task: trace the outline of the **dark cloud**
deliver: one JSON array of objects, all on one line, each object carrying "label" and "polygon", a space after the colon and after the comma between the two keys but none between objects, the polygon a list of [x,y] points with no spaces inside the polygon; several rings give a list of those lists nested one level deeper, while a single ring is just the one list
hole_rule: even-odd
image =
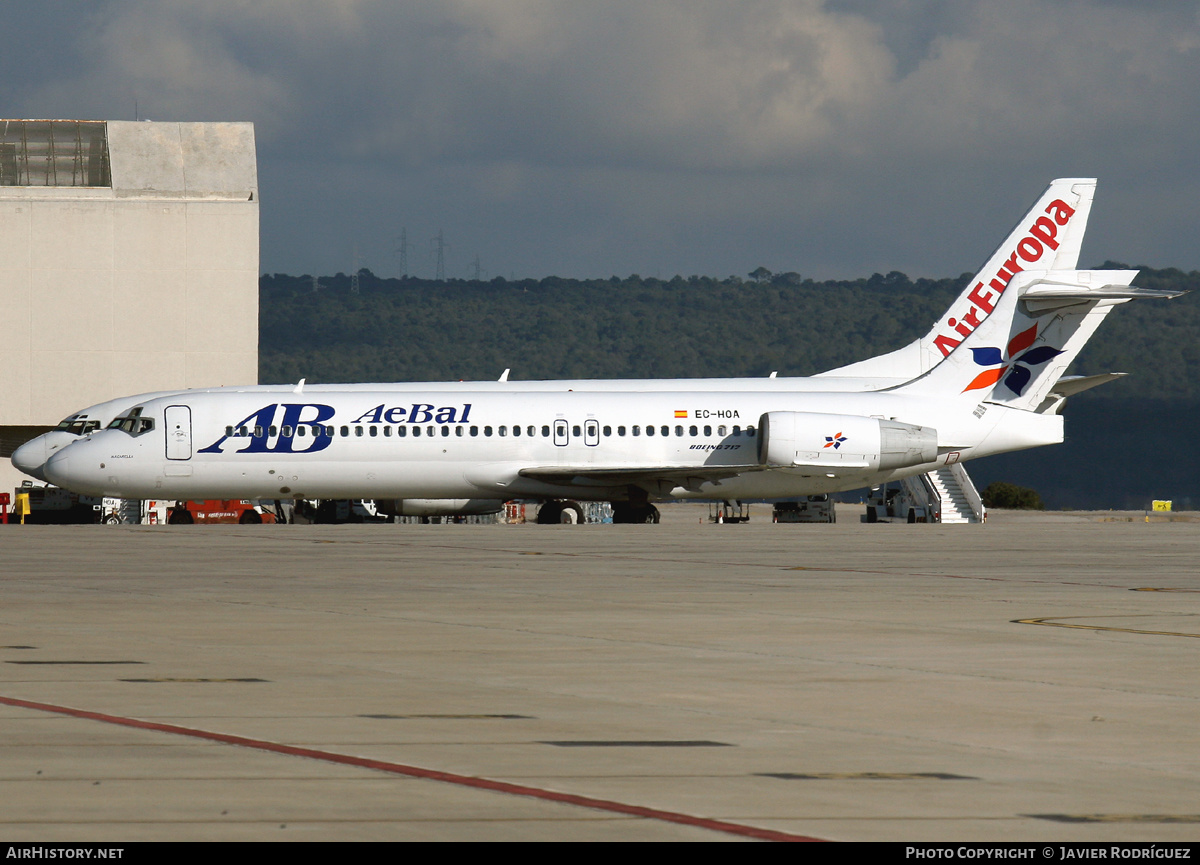
[{"label": "dark cloud", "polygon": [[0,8],[0,57],[13,115],[131,118],[134,101],[149,118],[254,120],[261,171],[264,271],[336,271],[358,262],[384,274],[395,272],[396,237],[407,227],[411,270],[432,274],[426,243],[441,229],[451,244],[449,271],[464,276],[476,254],[492,275],[744,274],[758,265],[828,277],[897,269],[920,275],[953,275],[979,262],[1046,183],[1054,176],[1099,176],[1101,183],[1084,257],[1198,268],[1195,231],[1200,25],[1193,4],[1016,0],[1002,4],[940,0],[793,0],[610,2],[448,0],[397,4],[380,0],[211,0],[207,3],[119,0],[89,4],[17,1]]}]

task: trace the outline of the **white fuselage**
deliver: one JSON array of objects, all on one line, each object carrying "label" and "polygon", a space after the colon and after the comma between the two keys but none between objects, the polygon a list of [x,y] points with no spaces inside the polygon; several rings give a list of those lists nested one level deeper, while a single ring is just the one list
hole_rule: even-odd
[{"label": "white fuselage", "polygon": [[[50,480],[75,491],[135,498],[464,498],[565,497],[583,500],[620,499],[628,485],[641,486],[651,497],[770,498],[852,489],[930,470],[940,464],[1061,440],[1061,418],[995,407],[979,416],[963,410],[962,401],[886,393],[793,393],[774,386],[756,391],[580,392],[568,389],[498,392],[494,389],[413,387],[408,392],[353,390],[295,393],[184,393],[143,402],[138,422],[149,430],[109,429],[97,432],[52,455],[45,469]],[[928,429],[938,445],[924,462],[892,468],[880,466],[878,434],[873,445],[857,425],[888,419]],[[805,421],[786,463],[768,464],[760,451],[760,420],[767,412],[801,412]]]}]

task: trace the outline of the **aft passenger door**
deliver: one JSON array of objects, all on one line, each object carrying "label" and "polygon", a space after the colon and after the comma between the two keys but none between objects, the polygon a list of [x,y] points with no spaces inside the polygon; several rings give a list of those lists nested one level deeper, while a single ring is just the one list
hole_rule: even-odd
[{"label": "aft passenger door", "polygon": [[166,458],[172,460],[185,460],[190,459],[192,452],[190,407],[185,405],[173,405],[166,408],[164,414],[164,424],[166,439]]}]

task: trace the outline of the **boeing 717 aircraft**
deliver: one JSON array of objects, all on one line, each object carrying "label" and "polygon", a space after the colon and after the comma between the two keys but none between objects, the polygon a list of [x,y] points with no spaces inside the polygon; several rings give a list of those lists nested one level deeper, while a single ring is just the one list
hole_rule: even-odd
[{"label": "boeing 717 aircraft", "polygon": [[[497,382],[447,382],[436,385],[439,390],[461,389],[510,391],[555,390],[621,392],[761,389],[766,386],[784,391],[849,391],[872,390],[903,383],[924,372],[945,356],[965,331],[988,314],[987,304],[976,302],[977,286],[992,284],[1018,269],[1016,248],[1027,234],[1047,229],[1037,221],[1047,218],[1047,210],[1056,200],[1069,204],[1073,211],[1062,226],[1057,226],[1052,245],[1046,244],[1037,256],[1038,264],[1056,271],[1075,271],[1096,185],[1093,179],[1068,179],[1054,180],[954,302],[925,336],[898,350],[809,378],[753,379],[595,380],[507,382],[507,371]],[[173,392],[163,391],[115,399],[73,412],[51,432],[36,437],[15,451],[11,462],[27,474],[45,481],[44,466],[50,455],[87,433],[107,426],[113,419],[135,405]],[[308,386],[310,395],[335,390],[418,391],[430,389],[428,383],[393,383]],[[1131,282],[1137,271],[1077,271],[1063,276],[1091,284]],[[273,393],[290,391],[294,386],[270,385],[214,389]]]},{"label": "boeing 717 aircraft", "polygon": [[783,498],[858,488],[923,473],[957,461],[1062,441],[1061,406],[1066,397],[1116,376],[1065,377],[1069,364],[1112,308],[1136,297],[1171,297],[1178,293],[1132,288],[1133,271],[1083,271],[1075,269],[1096,181],[1064,178],[1054,182],[929,333],[903,349],[811,378],[614,381],[406,383],[380,385],[258,386],[144,395],[108,404],[118,414],[106,428],[40,447],[13,456],[19,468],[33,467],[54,483],[77,492],[131,498],[369,498],[386,501],[453,500],[460,512],[483,512],[512,497],[544,500],[539,522],[578,511],[578,501],[611,501],[616,522],[655,522],[654,501],[675,498]]}]

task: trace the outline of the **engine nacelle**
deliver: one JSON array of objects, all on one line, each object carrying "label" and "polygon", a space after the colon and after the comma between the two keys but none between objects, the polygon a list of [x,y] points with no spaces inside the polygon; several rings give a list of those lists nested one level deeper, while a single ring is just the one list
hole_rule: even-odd
[{"label": "engine nacelle", "polygon": [[502,510],[505,503],[501,500],[475,499],[411,499],[376,500],[376,508],[379,513],[396,516],[452,516],[483,515],[497,513]]},{"label": "engine nacelle", "polygon": [[929,463],[936,459],[938,450],[937,430],[892,420],[861,416],[800,412],[770,412],[761,416],[759,424],[758,456],[760,464],[776,467],[808,467],[827,472],[864,472],[896,469]]}]

